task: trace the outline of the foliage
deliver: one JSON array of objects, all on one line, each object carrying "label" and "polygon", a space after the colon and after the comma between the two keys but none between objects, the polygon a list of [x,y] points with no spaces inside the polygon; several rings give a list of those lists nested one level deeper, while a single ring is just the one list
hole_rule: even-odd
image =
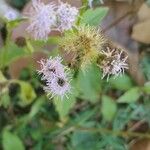
[{"label": "foliage", "polygon": [[[34,55],[42,46],[44,55],[51,56],[55,56],[58,52],[57,48],[51,52],[44,49],[45,41],[33,41],[29,39],[26,39],[26,46],[21,47],[11,41],[9,35],[5,45],[0,50],[0,140],[0,148],[6,150],[23,150],[27,149],[40,150],[58,150],[56,149],[71,150],[125,150],[129,149],[129,143],[136,138],[150,137],[149,135],[137,134],[141,136],[135,136],[134,131],[130,133],[130,128],[143,119],[146,124],[150,124],[150,100],[149,102],[150,92],[149,74],[150,70],[149,67],[150,63],[147,57],[141,62],[142,68],[147,80],[144,86],[138,86],[133,80],[130,75],[126,73],[123,75],[116,78],[110,78],[108,82],[101,79],[102,77],[100,70],[95,64],[89,66],[88,70],[84,72],[81,70],[75,71],[71,84],[73,85],[73,89],[66,99],[53,98],[49,100],[42,88],[44,84],[37,73],[35,66],[33,63],[26,66],[25,70],[21,70],[19,78],[13,79],[9,70],[12,63],[21,58],[34,58]],[[103,7],[98,7],[100,8],[81,10],[83,12],[81,17],[78,22],[80,24],[88,24],[94,26],[98,26],[107,13],[109,8]],[[48,40],[48,44],[57,45],[61,37],[50,37]],[[16,20],[13,22],[9,22],[7,30],[10,31],[22,21],[20,20]],[[21,4],[16,0],[19,8]]]}]

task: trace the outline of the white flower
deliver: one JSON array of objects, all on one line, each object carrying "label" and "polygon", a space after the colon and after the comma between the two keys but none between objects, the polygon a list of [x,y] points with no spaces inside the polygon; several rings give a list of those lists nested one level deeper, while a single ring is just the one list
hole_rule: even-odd
[{"label": "white flower", "polygon": [[39,1],[41,0],[33,0],[32,3],[32,7],[30,11],[28,16],[30,23],[29,28],[28,26],[27,31],[37,40],[47,40],[49,32],[50,33],[52,29],[52,27],[54,27],[56,23],[56,17],[55,10],[54,12],[55,7],[52,3],[48,4],[47,5],[41,2]]},{"label": "white flower", "polygon": [[50,57],[49,59],[43,59],[39,62],[41,66],[41,70],[38,71],[39,74],[42,74],[42,80],[50,80],[48,79],[52,80],[50,79],[55,77],[53,76],[65,76],[64,73],[65,67],[62,63],[62,58],[58,56],[54,58]]},{"label": "white flower", "polygon": [[70,93],[71,88],[69,79],[68,78],[63,76],[64,77],[55,76],[57,77],[53,78],[50,82],[47,82],[47,86],[44,88],[47,93],[51,94],[51,98],[57,96],[62,98],[60,99],[63,99],[65,95],[67,98],[67,94]]},{"label": "white flower", "polygon": [[50,57],[49,59],[43,59],[39,62],[41,66],[41,70],[38,71],[39,74],[42,75],[42,80],[45,80],[46,82],[46,87],[45,85],[44,90],[49,94],[47,95],[51,94],[51,98],[55,96],[58,96],[62,98],[62,100],[64,96],[68,96],[67,95],[70,91],[71,88],[70,83],[70,73],[68,68],[62,64],[62,58],[58,56],[54,58]]},{"label": "white flower", "polygon": [[14,20],[18,18],[19,14],[17,11],[13,10],[8,10],[5,14],[4,16],[7,20],[12,21],[10,20]]},{"label": "white flower", "polygon": [[114,75],[116,77],[121,74],[123,74],[125,69],[128,69],[128,64],[126,63],[127,59],[127,57],[125,57],[121,54],[123,54],[123,51],[118,52],[120,51],[115,49],[111,50],[108,46],[107,48],[107,51],[102,51],[103,56],[104,54],[104,59],[102,61],[100,65],[99,65],[102,70],[103,74],[102,77],[103,79],[106,75],[107,76],[107,80],[108,80],[110,75]]},{"label": "white flower", "polygon": [[60,2],[60,4],[57,9],[57,21],[58,27],[56,28],[60,31],[68,30],[72,28],[72,27],[75,23],[77,17],[79,13],[78,9],[75,7],[71,7],[71,5],[68,5],[70,4]]}]

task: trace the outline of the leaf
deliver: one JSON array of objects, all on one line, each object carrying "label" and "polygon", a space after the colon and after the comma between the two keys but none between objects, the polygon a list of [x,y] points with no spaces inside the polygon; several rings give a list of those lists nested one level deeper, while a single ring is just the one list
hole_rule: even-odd
[{"label": "leaf", "polygon": [[0,70],[0,83],[6,82],[7,80],[4,76],[2,72]]},{"label": "leaf", "polygon": [[9,43],[9,44],[1,49],[0,50],[0,68],[2,68],[8,65],[13,61],[20,57],[20,56],[24,56],[26,54],[24,50],[25,49],[20,48],[16,45],[13,43]]},{"label": "leaf", "polygon": [[31,103],[31,101],[32,103],[35,98],[36,98],[36,94],[32,86],[28,83],[23,81],[19,81],[18,83],[20,84],[20,88],[21,90],[19,96],[21,100],[19,103],[21,106],[25,106]]},{"label": "leaf", "polygon": [[87,100],[91,102],[95,102],[100,98],[101,86],[101,78],[100,71],[98,67],[93,65],[92,67],[91,65],[85,74],[82,70],[79,71],[78,78],[77,87],[79,90],[81,95],[80,96],[82,99]]},{"label": "leaf", "polygon": [[18,136],[12,133],[5,129],[4,130],[2,136],[2,141],[3,149],[6,150],[25,150],[25,148],[22,142]]},{"label": "leaf", "polygon": [[63,99],[57,98],[59,97],[54,98],[53,102],[55,106],[55,108],[58,113],[61,120],[64,120],[65,118],[68,114],[70,110],[74,105],[76,101],[76,97],[74,95],[70,95],[68,99],[67,98],[62,100]]},{"label": "leaf", "polygon": [[20,18],[18,19],[12,20],[7,22],[7,28],[9,29],[13,29],[13,28],[18,26],[21,22],[26,20],[26,18]]},{"label": "leaf", "polygon": [[99,143],[100,143],[98,139],[99,139],[97,135],[95,133],[91,133],[82,131],[77,131],[73,133],[71,137],[71,141],[73,149],[79,148],[77,149],[80,150],[99,150]]},{"label": "leaf", "polygon": [[9,107],[11,100],[10,102],[10,97],[7,91],[6,93],[5,93],[1,95],[0,96],[0,106],[3,106],[4,108],[8,108],[8,105]]},{"label": "leaf", "polygon": [[150,94],[150,82],[148,82],[144,85],[143,90],[146,94]]},{"label": "leaf", "polygon": [[137,101],[141,95],[142,94],[139,87],[135,87],[129,90],[120,97],[117,101],[120,103],[132,103]]},{"label": "leaf", "polygon": [[84,24],[95,25],[99,25],[102,20],[106,15],[108,11],[108,8],[106,7],[99,7],[101,8],[92,9],[88,9],[82,16],[82,20],[81,18],[80,24]]},{"label": "leaf", "polygon": [[37,114],[44,103],[44,99],[45,98],[41,97],[40,98],[39,97],[33,105],[32,104],[31,110],[29,114],[29,118],[32,118]]},{"label": "leaf", "polygon": [[124,74],[124,75],[118,77],[114,79],[115,78],[111,78],[109,81],[112,87],[118,90],[120,90],[124,91],[128,90],[133,87],[133,84],[131,79],[128,75]]},{"label": "leaf", "polygon": [[116,103],[112,98],[107,96],[103,96],[102,99],[102,109],[101,107],[102,114],[105,120],[108,121],[112,121],[112,120],[114,117],[117,111],[117,107]]}]

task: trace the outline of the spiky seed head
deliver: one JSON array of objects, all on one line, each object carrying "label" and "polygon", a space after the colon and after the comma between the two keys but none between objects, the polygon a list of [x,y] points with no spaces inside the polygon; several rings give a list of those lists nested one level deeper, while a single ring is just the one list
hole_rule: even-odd
[{"label": "spiky seed head", "polygon": [[75,52],[76,54],[74,60],[75,61],[77,62],[82,69],[83,70],[87,68],[85,67],[88,67],[90,63],[94,62],[97,58],[100,53],[100,49],[101,50],[103,45],[105,41],[100,29],[98,29],[94,27],[83,25],[78,27],[77,31],[68,34],[61,40],[60,44],[60,48],[61,47],[67,52]]}]

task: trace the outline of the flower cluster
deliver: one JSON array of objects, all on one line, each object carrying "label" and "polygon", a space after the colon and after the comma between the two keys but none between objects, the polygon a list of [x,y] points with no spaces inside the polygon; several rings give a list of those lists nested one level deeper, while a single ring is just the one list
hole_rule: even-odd
[{"label": "flower cluster", "polygon": [[82,70],[85,70],[89,65],[90,64],[97,60],[97,59],[99,55],[103,45],[105,41],[103,35],[101,34],[101,30],[94,27],[92,27],[83,25],[78,27],[77,32],[71,33],[65,36],[60,42],[60,47],[64,49],[67,52],[74,52],[75,54],[73,61],[73,64],[74,62],[76,66],[81,67]]},{"label": "flower cluster", "polygon": [[44,89],[46,92],[51,94],[51,98],[55,96],[58,96],[62,98],[62,100],[64,96],[68,96],[67,95],[70,91],[71,87],[70,85],[69,72],[68,68],[63,65],[62,62],[62,58],[58,56],[58,57],[53,58],[51,57],[48,59],[43,59],[39,62],[41,66],[41,70],[38,71],[39,74],[42,75],[42,80],[46,81],[46,87],[44,87]]},{"label": "flower cluster", "polygon": [[103,77],[107,76],[107,80],[108,80],[110,75],[114,75],[116,77],[121,74],[124,73],[125,68],[126,69],[128,69],[128,64],[126,63],[127,59],[127,56],[125,56],[125,52],[122,51],[118,49],[112,49],[109,47],[107,47],[106,51],[103,51],[101,52],[103,57],[102,58],[99,62],[99,64],[98,64],[102,70],[103,74],[102,78],[105,78]]},{"label": "flower cluster", "polygon": [[30,24],[27,29],[27,32],[31,34],[35,40],[47,40],[48,36],[49,33],[53,30],[58,30],[62,32],[62,31],[71,29],[74,25],[79,12],[78,13],[78,9],[74,7],[71,7],[69,4],[60,2],[60,3],[57,7],[56,5],[52,3],[46,4],[43,3],[39,0],[32,0],[32,7],[28,15],[27,16],[29,19]]}]

